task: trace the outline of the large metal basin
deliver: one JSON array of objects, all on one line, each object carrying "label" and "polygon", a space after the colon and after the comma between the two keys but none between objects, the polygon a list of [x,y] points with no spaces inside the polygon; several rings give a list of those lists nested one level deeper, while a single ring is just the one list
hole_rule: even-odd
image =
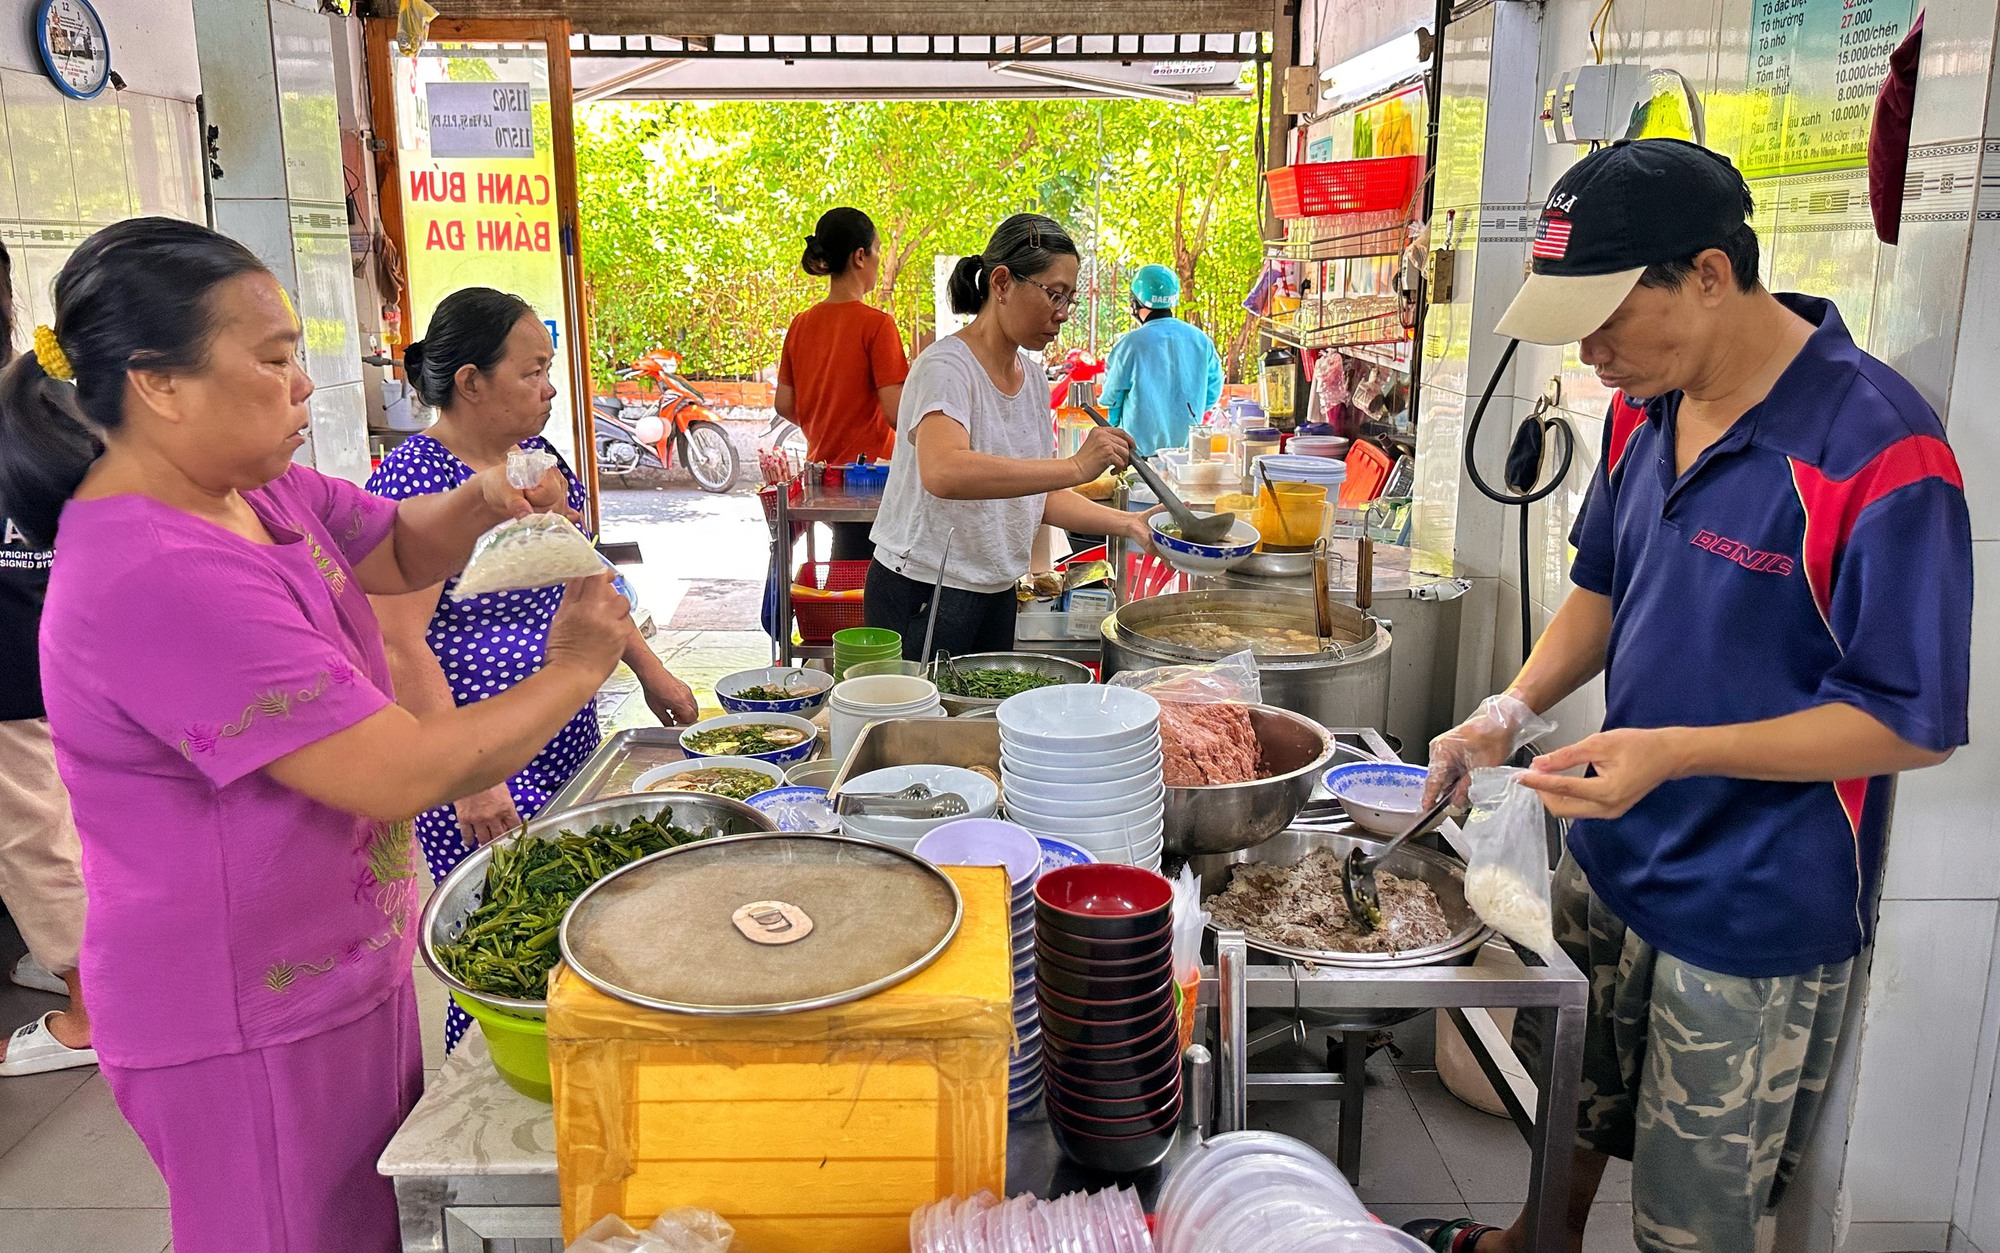
[{"label": "large metal basin", "polygon": [[[967,669],[1016,671],[1045,676],[1067,684],[1088,684],[1096,681],[1089,668],[1080,663],[1049,655],[1020,651],[970,654],[951,658],[953,665]],[[959,696],[944,692],[940,685],[940,701],[949,715],[960,716],[997,708],[1001,701],[996,699]],[[940,667],[933,665],[933,676]]]},{"label": "large metal basin", "polygon": [[[1383,726],[1388,712],[1391,637],[1384,623],[1348,605],[1332,605],[1335,634],[1317,653],[1255,653],[1263,702],[1299,713],[1325,726]],[[1161,629],[1201,624],[1278,627],[1311,632],[1316,628],[1313,596],[1285,590],[1219,589],[1169,594],[1130,602],[1107,617],[1101,627],[1102,677],[1106,681],[1125,671],[1216,661],[1227,653],[1166,641],[1157,634]]]},{"label": "large metal basin", "polygon": [[[1272,964],[1301,963],[1319,966],[1381,970],[1433,965],[1470,965],[1492,934],[1464,899],[1462,861],[1423,847],[1406,845],[1387,860],[1383,869],[1406,878],[1421,879],[1434,889],[1445,917],[1454,932],[1443,944],[1395,954],[1355,953],[1297,948],[1245,936],[1253,961]],[[1232,867],[1242,864],[1295,865],[1314,850],[1325,849],[1342,858],[1357,847],[1372,855],[1388,843],[1348,825],[1317,827],[1296,826],[1251,849],[1232,854],[1191,859],[1189,863],[1200,877],[1204,899],[1226,887]],[[1416,1016],[1422,1009],[1339,1010],[1301,1010],[1299,1016],[1309,1025],[1340,1031],[1365,1030],[1389,1026]]]},{"label": "large metal basin", "polygon": [[438,957],[435,946],[455,938],[472,912],[482,903],[487,871],[496,847],[520,839],[552,839],[567,831],[583,834],[595,826],[628,824],[638,818],[657,818],[664,814],[672,824],[693,831],[712,827],[718,835],[739,835],[775,831],[771,818],[737,800],[694,793],[654,793],[611,797],[560,811],[546,811],[519,831],[471,852],[433,892],[421,917],[420,950],[427,966],[451,991],[500,1011],[518,1016],[541,1017],[546,1011],[546,999],[516,999],[473,990],[455,977]]},{"label": "large metal basin", "polygon": [[1332,736],[1321,726],[1303,715],[1268,705],[1251,705],[1249,714],[1265,760],[1274,772],[1270,777],[1242,783],[1197,787],[1167,787],[1165,805],[1165,851],[1174,856],[1191,857],[1238,852],[1259,845],[1288,827],[1311,797],[1316,782],[1337,751]]}]

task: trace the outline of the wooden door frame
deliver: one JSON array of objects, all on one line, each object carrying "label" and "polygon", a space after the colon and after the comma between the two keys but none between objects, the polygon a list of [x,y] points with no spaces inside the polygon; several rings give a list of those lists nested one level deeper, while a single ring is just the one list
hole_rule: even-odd
[{"label": "wooden door frame", "polygon": [[[569,329],[566,355],[576,410],[573,419],[579,474],[587,492],[587,517],[594,531],[602,534],[593,430],[589,329],[585,312],[580,219],[576,182],[575,136],[568,22],[558,19],[438,19],[431,22],[429,42],[543,42],[547,55],[564,313]],[[396,18],[366,19],[364,38],[372,127],[378,143],[374,155],[383,233],[407,256],[401,173],[396,129],[394,69]],[[416,336],[407,277],[396,297],[401,311],[404,344]]]}]

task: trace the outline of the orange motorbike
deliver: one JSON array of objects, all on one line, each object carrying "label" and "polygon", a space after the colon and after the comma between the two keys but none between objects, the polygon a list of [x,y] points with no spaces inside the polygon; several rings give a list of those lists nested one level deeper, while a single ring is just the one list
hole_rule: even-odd
[{"label": "orange motorbike", "polygon": [[600,396],[593,400],[600,472],[619,477],[655,462],[662,468],[671,467],[676,457],[686,466],[697,485],[707,492],[722,493],[733,487],[739,472],[738,452],[703,394],[680,376],[681,359],[674,353],[654,349],[618,372],[621,379],[650,378],[659,392],[656,399],[629,401]]}]

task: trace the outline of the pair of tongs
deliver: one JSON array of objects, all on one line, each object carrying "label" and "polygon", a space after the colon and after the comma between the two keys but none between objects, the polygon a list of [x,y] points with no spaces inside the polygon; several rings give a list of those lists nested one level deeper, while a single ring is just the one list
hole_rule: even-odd
[{"label": "pair of tongs", "polygon": [[923,819],[962,816],[969,813],[969,806],[962,796],[953,792],[935,793],[927,784],[915,783],[895,793],[839,793],[835,800],[836,813],[841,815],[906,817]]}]

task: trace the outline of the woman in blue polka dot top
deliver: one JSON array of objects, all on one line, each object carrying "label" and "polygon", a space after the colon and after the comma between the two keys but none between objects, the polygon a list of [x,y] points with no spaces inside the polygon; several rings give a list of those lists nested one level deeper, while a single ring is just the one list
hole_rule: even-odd
[{"label": "woman in blue polka dot top", "polygon": [[[466,288],[447,296],[433,316],[426,339],[406,347],[405,370],[419,399],[439,410],[435,425],[394,448],[368,482],[369,491],[395,499],[449,490],[485,468],[502,465],[515,445],[555,453],[539,434],[549,419],[556,390],[548,379],[555,355],[546,325],[524,300],[487,288]],[[450,702],[463,706],[489,697],[527,678],[540,667],[550,624],[564,593],[558,586],[452,600],[449,583],[414,595],[375,600],[401,705],[420,715]],[[601,735],[594,704],[584,707],[527,767],[506,784],[419,816],[416,829],[435,880],[442,880],[472,848],[512,831],[547,805],[598,747]],[[642,684],[649,707],[667,726],[694,721],[697,716],[694,692],[665,668],[634,627],[624,658]],[[559,456],[559,467],[570,483],[570,509],[581,512],[586,502],[585,488]],[[447,1022],[447,1048],[455,1047],[469,1021],[454,1005]]]}]

